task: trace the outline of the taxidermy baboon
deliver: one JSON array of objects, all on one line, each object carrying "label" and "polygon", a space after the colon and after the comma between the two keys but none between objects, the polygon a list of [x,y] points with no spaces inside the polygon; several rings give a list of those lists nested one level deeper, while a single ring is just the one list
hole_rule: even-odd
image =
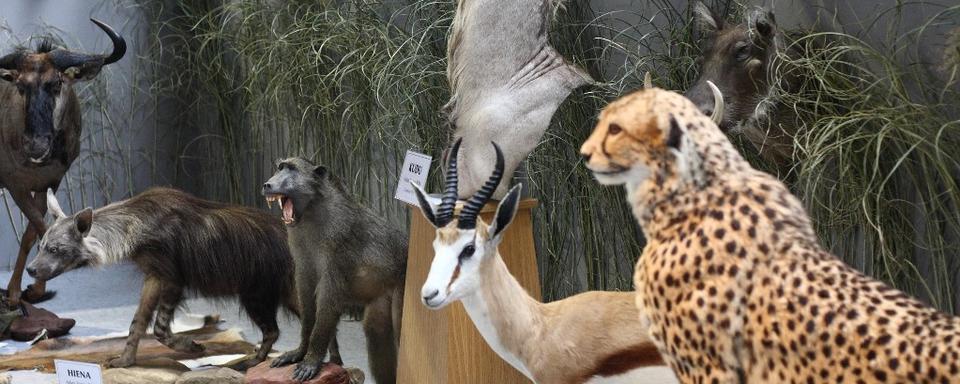
[{"label": "taxidermy baboon", "polygon": [[363,322],[371,371],[378,384],[389,384],[395,381],[407,247],[406,237],[369,209],[360,205],[346,191],[344,186],[322,166],[301,158],[289,158],[278,163],[276,172],[263,186],[262,191],[268,203],[279,201],[295,266],[296,287],[303,314],[301,318],[301,339],[299,347],[282,355],[273,362],[273,367],[299,362],[294,372],[294,380],[308,380],[318,372],[327,353],[327,345],[335,336],[338,323],[346,308],[358,305],[365,306]]},{"label": "taxidermy baboon", "polygon": [[[172,349],[183,352],[201,352],[204,348],[186,336],[172,334],[169,323],[186,292],[216,298],[237,295],[242,307],[263,333],[262,343],[256,354],[231,366],[235,369],[244,370],[264,360],[279,335],[276,317],[280,304],[295,313],[300,313],[293,289],[293,263],[285,238],[285,229],[280,221],[262,210],[204,200],[174,189],[154,188],[132,198],[94,210],[87,208],[72,216],[65,215],[51,189],[47,194],[48,208],[56,219],[41,241],[38,255],[26,270],[34,278],[48,280],[70,270],[89,265],[103,265],[131,259],[145,275],[139,306],[132,322],[123,355],[108,362],[112,368],[134,365],[139,341],[156,311],[154,334],[160,342]],[[340,360],[335,338],[330,338],[333,359]]]}]

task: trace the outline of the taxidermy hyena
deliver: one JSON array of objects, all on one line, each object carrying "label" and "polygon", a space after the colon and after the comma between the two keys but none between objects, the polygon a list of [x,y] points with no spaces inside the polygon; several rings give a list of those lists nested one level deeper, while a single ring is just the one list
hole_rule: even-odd
[{"label": "taxidermy hyena", "polygon": [[[201,352],[204,348],[187,337],[171,334],[170,322],[186,291],[210,298],[238,295],[240,304],[263,333],[262,343],[255,355],[236,364],[232,368],[243,370],[263,361],[280,334],[276,319],[280,304],[295,313],[299,313],[293,290],[293,263],[285,239],[285,230],[281,222],[262,210],[204,200],[174,189],[154,188],[132,198],[94,210],[87,208],[71,217],[64,214],[52,191],[48,191],[48,208],[56,219],[42,239],[37,257],[26,269],[32,277],[47,280],[73,269],[89,265],[103,265],[131,259],[145,275],[139,306],[132,322],[123,355],[109,362],[110,367],[125,367],[134,364],[139,341],[156,311],[154,334],[161,343],[180,352]],[[339,359],[339,352],[332,338],[331,352]]]},{"label": "taxidermy hyena", "polygon": [[279,201],[296,270],[295,278],[298,298],[302,306],[300,345],[297,349],[284,354],[273,362],[274,367],[299,362],[294,372],[294,380],[308,380],[317,373],[327,353],[327,345],[335,336],[338,323],[345,310],[355,306],[365,306],[363,321],[371,370],[377,383],[389,384],[395,381],[407,248],[406,237],[369,209],[360,205],[346,192],[344,186],[322,166],[300,158],[290,158],[279,162],[276,173],[263,186],[263,193],[269,203]]}]

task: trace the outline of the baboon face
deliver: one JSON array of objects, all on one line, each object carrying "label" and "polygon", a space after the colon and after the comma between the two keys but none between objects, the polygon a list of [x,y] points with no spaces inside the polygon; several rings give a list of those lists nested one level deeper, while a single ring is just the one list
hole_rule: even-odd
[{"label": "baboon face", "polygon": [[98,264],[102,251],[97,240],[89,236],[93,218],[93,210],[88,208],[72,216],[58,217],[54,223],[50,226],[39,244],[39,250],[37,256],[29,265],[26,270],[31,277],[40,280],[49,280],[65,272],[91,264]]},{"label": "baboon face", "polygon": [[262,192],[266,199],[268,205],[272,206],[272,202],[277,201],[281,209],[283,222],[288,226],[296,225],[305,209],[316,200],[323,197],[322,192],[324,183],[328,182],[326,167],[319,165],[315,165],[311,162],[302,158],[288,158],[278,162],[276,173],[262,186]]}]

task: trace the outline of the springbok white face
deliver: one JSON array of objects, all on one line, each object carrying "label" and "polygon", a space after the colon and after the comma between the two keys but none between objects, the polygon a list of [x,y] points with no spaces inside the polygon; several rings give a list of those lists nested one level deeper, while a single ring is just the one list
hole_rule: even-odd
[{"label": "springbok white face", "polygon": [[484,206],[498,185],[503,173],[503,156],[498,146],[494,143],[497,156],[497,164],[492,176],[477,193],[466,202],[457,218],[453,217],[454,205],[457,198],[457,189],[456,156],[460,143],[459,139],[453,147],[448,168],[444,195],[441,204],[437,206],[431,205],[427,199],[426,194],[419,185],[413,184],[423,214],[437,229],[433,245],[435,253],[429,273],[421,291],[423,304],[432,309],[438,309],[474,293],[482,285],[481,273],[484,263],[497,253],[496,249],[501,240],[504,229],[509,225],[516,213],[522,186],[518,185],[511,189],[499,204],[493,224],[488,226],[478,218],[480,209]]}]

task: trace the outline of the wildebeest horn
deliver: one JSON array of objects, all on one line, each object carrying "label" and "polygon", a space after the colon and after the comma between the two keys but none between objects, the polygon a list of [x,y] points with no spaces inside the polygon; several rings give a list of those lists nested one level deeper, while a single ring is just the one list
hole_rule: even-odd
[{"label": "wildebeest horn", "polygon": [[710,119],[719,126],[723,120],[724,106],[724,102],[722,93],[719,89],[713,82],[708,80],[707,83],[711,90],[713,94],[714,100],[714,109]]},{"label": "wildebeest horn", "polygon": [[453,215],[458,195],[458,183],[457,160],[460,145],[463,139],[459,137],[455,142],[449,154],[448,165],[444,185],[444,192],[441,198],[441,203],[437,210],[436,223],[437,228],[443,227],[453,219]]},{"label": "wildebeest horn", "polygon": [[127,47],[124,38],[108,25],[96,19],[89,19],[105,32],[113,43],[113,50],[109,55],[97,54],[90,54],[78,53],[63,49],[58,49],[50,52],[50,57],[55,67],[62,71],[72,67],[97,67],[114,63],[118,61],[125,55]]},{"label": "wildebeest horn", "polygon": [[21,50],[2,57],[0,57],[0,69],[9,69],[7,70],[17,69],[18,63],[22,58],[24,54]]},{"label": "wildebeest horn", "polygon": [[651,73],[649,71],[645,72],[643,85],[644,89],[649,89],[653,88],[652,77]]},{"label": "wildebeest horn", "polygon": [[459,215],[458,228],[463,229],[471,229],[476,227],[476,218],[482,208],[490,198],[498,187],[504,172],[504,156],[499,146],[494,142],[492,142],[496,153],[496,162],[494,170],[491,176],[484,184],[465,204]]}]

